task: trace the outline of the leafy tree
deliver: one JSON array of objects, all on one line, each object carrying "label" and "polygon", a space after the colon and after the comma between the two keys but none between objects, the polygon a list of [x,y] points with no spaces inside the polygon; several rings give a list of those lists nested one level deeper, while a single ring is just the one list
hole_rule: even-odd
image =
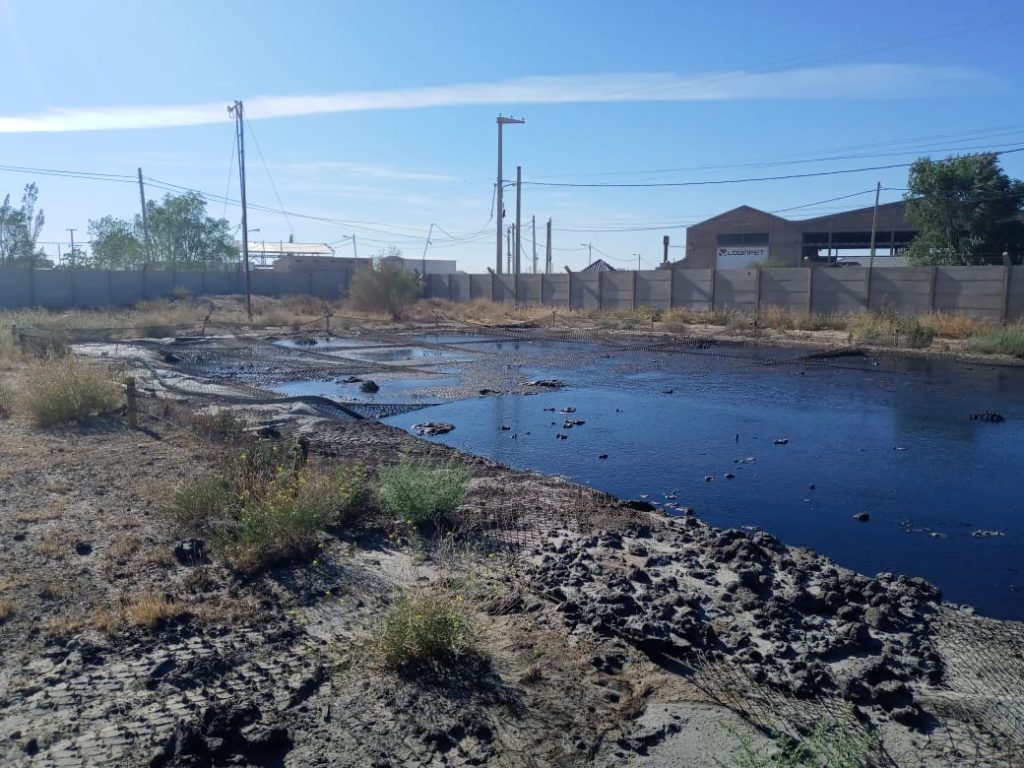
[{"label": "leafy tree", "polygon": [[[221,263],[237,260],[239,251],[232,235],[229,222],[224,219],[215,219],[206,215],[206,202],[199,193],[189,192],[175,196],[168,194],[160,203],[147,201],[147,212],[151,246],[155,259],[177,265],[201,265],[207,263]],[[141,217],[136,217],[136,239],[141,228]]]},{"label": "leafy tree", "polygon": [[136,269],[144,263],[144,245],[136,224],[122,219],[118,219],[108,215],[98,220],[89,220],[88,232],[91,242],[92,257],[89,265],[101,269]]},{"label": "leafy tree", "polygon": [[941,162],[922,157],[911,166],[907,199],[907,220],[920,230],[907,252],[911,263],[919,265],[971,265],[1004,262],[1004,251],[1019,262],[1024,249],[1024,230],[1017,216],[1024,205],[1024,182],[1011,179],[999,168],[997,153],[951,156]]},{"label": "leafy tree", "polygon": [[387,252],[381,252],[374,257],[374,267],[357,270],[351,286],[349,300],[354,309],[372,312],[385,311],[395,320],[401,320],[408,308],[419,298],[419,287],[415,278],[397,266],[382,260],[387,257],[400,256],[401,251],[392,246]]},{"label": "leafy tree", "polygon": [[33,266],[37,257],[45,256],[36,252],[36,243],[45,221],[43,210],[35,211],[39,191],[33,182],[25,186],[20,207],[16,208],[11,204],[10,195],[6,195],[0,209],[0,264],[17,265]]}]

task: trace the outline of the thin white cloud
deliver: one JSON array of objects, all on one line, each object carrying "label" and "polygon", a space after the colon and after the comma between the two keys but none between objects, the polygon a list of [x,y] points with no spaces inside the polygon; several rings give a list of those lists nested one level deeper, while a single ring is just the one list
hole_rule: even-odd
[{"label": "thin white cloud", "polygon": [[372,164],[337,161],[318,161],[312,162],[288,163],[280,167],[287,173],[303,175],[342,175],[380,179],[450,182],[459,180],[451,175],[436,173],[404,170]]},{"label": "thin white cloud", "polygon": [[[898,64],[868,64],[764,72],[730,71],[693,75],[650,73],[529,77],[503,81],[375,91],[351,91],[320,95],[252,97],[245,100],[249,119],[275,118],[362,111],[484,105],[505,107],[533,104],[790,99],[863,99],[967,96],[1000,91],[1001,82],[985,72],[959,67],[938,67]],[[30,133],[143,129],[202,125],[226,121],[226,102],[186,105],[121,106],[86,108],[54,108],[38,114],[0,116],[0,133]]]}]

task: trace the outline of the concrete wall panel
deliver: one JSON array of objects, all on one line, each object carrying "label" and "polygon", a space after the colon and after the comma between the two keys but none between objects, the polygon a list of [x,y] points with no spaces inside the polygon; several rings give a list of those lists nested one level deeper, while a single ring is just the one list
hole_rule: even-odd
[{"label": "concrete wall panel", "polygon": [[634,306],[634,272],[609,272],[598,273],[600,280],[600,306],[605,309],[616,310],[631,310]]},{"label": "concrete wall panel", "polygon": [[13,309],[33,305],[32,294],[32,275],[31,270],[11,267],[0,267],[0,309]]},{"label": "concrete wall panel", "polygon": [[675,269],[672,278],[672,306],[695,311],[707,311],[712,309],[712,291],[713,269]]},{"label": "concrete wall panel", "polygon": [[426,278],[426,283],[424,296],[427,298],[448,299],[449,295],[447,275],[435,274],[428,274]]},{"label": "concrete wall panel", "polygon": [[808,268],[791,268],[789,269],[765,269],[761,271],[760,308],[779,307],[795,313],[806,313],[808,306],[808,294],[812,270]]},{"label": "concrete wall panel", "polygon": [[569,274],[550,274],[542,276],[543,280],[544,304],[552,306],[569,306]]},{"label": "concrete wall panel", "polygon": [[1018,321],[1024,319],[1024,266],[1013,266],[1010,271],[1007,302],[1007,320],[1014,321]]},{"label": "concrete wall panel", "polygon": [[636,307],[653,307],[661,309],[667,309],[671,307],[672,301],[672,275],[670,270],[641,271],[636,273]]},{"label": "concrete wall panel", "polygon": [[941,267],[935,269],[935,310],[941,312],[966,314],[971,316],[999,320],[1002,311],[1004,295],[1006,268],[1001,266],[988,266],[984,267]]},{"label": "concrete wall panel", "polygon": [[70,270],[35,270],[33,275],[34,287],[34,305],[50,309],[61,309],[73,306],[72,278]]},{"label": "concrete wall panel", "polygon": [[716,309],[735,309],[745,312],[752,313],[756,311],[757,301],[756,293],[757,289],[757,270],[746,269],[744,270],[717,270],[715,277],[714,305]]},{"label": "concrete wall panel", "polygon": [[812,311],[819,314],[848,313],[865,311],[867,298],[867,268],[821,268],[815,270],[813,278],[813,292]]},{"label": "concrete wall panel", "polygon": [[143,274],[143,298],[148,299],[173,298],[174,279],[173,273],[165,271],[145,271]]},{"label": "concrete wall panel", "polygon": [[493,286],[493,276],[489,273],[481,275],[470,275],[470,299],[474,300],[479,299],[492,300],[496,292]]},{"label": "concrete wall panel", "polygon": [[521,274],[518,279],[518,303],[521,305],[540,305],[543,303],[542,298],[542,280],[543,276],[538,274]]},{"label": "concrete wall panel", "polygon": [[571,309],[596,309],[600,307],[599,285],[600,273],[573,273],[571,281]]},{"label": "concrete wall panel", "polygon": [[175,287],[180,289],[186,291],[188,295],[194,297],[206,294],[205,273],[201,272],[190,272],[174,272]]},{"label": "concrete wall panel", "polygon": [[513,275],[503,274],[494,276],[494,289],[495,293],[494,300],[503,303],[515,303],[515,278]]},{"label": "concrete wall panel", "polygon": [[111,305],[110,284],[107,271],[83,271],[71,271],[71,287],[74,306],[82,308],[91,308],[106,307]]},{"label": "concrete wall panel", "polygon": [[870,310],[893,310],[905,312],[926,312],[930,310],[931,298],[932,270],[926,267],[889,269],[870,269]]},{"label": "concrete wall panel", "polygon": [[143,299],[143,272],[127,271],[108,271],[111,296],[111,305],[116,306],[132,306]]},{"label": "concrete wall panel", "polygon": [[454,302],[466,302],[470,301],[471,295],[471,276],[464,274],[454,274],[450,276],[450,300]]}]

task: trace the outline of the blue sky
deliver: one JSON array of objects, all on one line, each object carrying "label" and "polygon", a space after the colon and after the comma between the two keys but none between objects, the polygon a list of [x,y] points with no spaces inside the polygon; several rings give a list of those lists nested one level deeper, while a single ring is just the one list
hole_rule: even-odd
[{"label": "blue sky", "polygon": [[[589,184],[702,182],[812,173],[908,163],[920,155],[1024,146],[1024,105],[1018,47],[1024,28],[1024,8],[1018,0],[899,2],[530,2],[374,0],[359,2],[19,2],[0,0],[0,49],[7,69],[0,111],[0,165],[131,176],[139,165],[150,179],[236,199],[239,185],[231,169],[234,127],[224,107],[236,99],[245,100],[252,131],[247,149],[249,201],[304,216],[251,212],[252,239],[332,242],[345,254],[355,233],[360,256],[393,244],[418,258],[431,223],[437,225],[427,257],[458,259],[460,269],[476,272],[494,264],[494,219],[489,220],[496,169],[496,114],[524,116],[528,123],[505,130],[505,177],[522,165],[524,182]],[[848,195],[847,200],[799,208],[783,215],[816,215],[872,203],[874,185],[906,187],[905,167],[785,180],[640,188],[523,186],[524,247],[530,252],[529,216],[538,218],[538,251],[543,255],[543,221],[553,218],[554,268],[586,266],[587,243],[618,266],[660,261],[662,235],[682,246],[686,225],[744,203],[772,211]],[[67,243],[70,226],[82,240],[90,220],[109,213],[128,218],[138,210],[138,188],[131,183],[0,170],[0,191],[18,197],[26,181],[36,181],[47,220],[42,241]],[[210,197],[209,212],[238,222],[240,208]],[[1024,153],[1005,155],[1002,166],[1015,177],[1024,177]],[[507,223],[515,216],[512,191],[506,195]],[[885,190],[882,201],[898,199],[900,191]]]}]

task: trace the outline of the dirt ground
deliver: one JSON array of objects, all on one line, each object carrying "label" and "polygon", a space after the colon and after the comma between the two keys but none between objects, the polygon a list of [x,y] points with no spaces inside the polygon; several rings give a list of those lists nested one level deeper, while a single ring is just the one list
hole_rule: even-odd
[{"label": "dirt ground", "polygon": [[[512,471],[371,421],[333,418],[300,403],[266,403],[240,411],[275,440],[310,439],[314,463],[361,463],[371,471],[404,455],[462,462],[475,474],[464,507],[488,523],[453,546],[403,534],[387,521],[321,534],[316,555],[251,574],[232,570],[214,549],[203,562],[181,561],[174,546],[190,535],[171,515],[169,500],[178,484],[221,466],[239,447],[200,436],[183,417],[207,402],[175,390],[175,409],[148,408],[133,431],[120,413],[82,425],[42,430],[20,416],[0,421],[0,759],[4,765],[645,766],[735,766],[740,742],[771,752],[767,728],[803,737],[818,723],[833,731],[875,734],[874,764],[903,766],[1024,765],[1024,626],[984,619],[943,602],[932,586],[912,580],[863,577],[766,535],[717,530],[692,516],[669,518],[551,477]],[[379,667],[367,648],[374,625],[400,591],[434,583],[459,589],[482,631],[486,660],[438,676],[404,677]],[[148,348],[129,361],[144,384],[156,350]],[[0,380],[14,381],[18,366],[8,364]]]}]

